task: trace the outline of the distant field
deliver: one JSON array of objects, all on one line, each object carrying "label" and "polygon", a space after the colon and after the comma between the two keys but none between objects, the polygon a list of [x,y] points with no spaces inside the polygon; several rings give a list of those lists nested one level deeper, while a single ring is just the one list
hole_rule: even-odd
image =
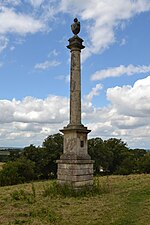
[{"label": "distant field", "polygon": [[37,182],[33,184],[25,184],[13,186],[0,187],[0,224],[5,225],[21,224],[32,225],[83,225],[150,225],[150,175],[130,175],[128,176],[118,176],[100,177],[99,180],[102,187],[109,190],[100,195],[92,197],[80,197],[76,198],[72,197],[44,197],[43,194],[45,188],[53,181]]},{"label": "distant field", "polygon": [[0,169],[1,171],[2,167],[5,163],[1,162],[0,163]]}]

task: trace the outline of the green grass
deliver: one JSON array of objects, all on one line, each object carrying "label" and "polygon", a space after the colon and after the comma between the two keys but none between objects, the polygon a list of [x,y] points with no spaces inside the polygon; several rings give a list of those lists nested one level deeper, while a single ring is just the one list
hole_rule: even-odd
[{"label": "green grass", "polygon": [[51,224],[62,225],[150,225],[150,175],[131,175],[127,176],[119,176],[99,177],[99,188],[102,190],[94,195],[87,192],[83,194],[73,197],[74,195],[70,194],[67,196],[66,191],[65,194],[57,193],[55,186],[52,181],[36,182],[32,184],[25,184],[12,186],[0,187],[0,224],[5,225],[11,225],[15,224],[26,225],[47,225]]}]

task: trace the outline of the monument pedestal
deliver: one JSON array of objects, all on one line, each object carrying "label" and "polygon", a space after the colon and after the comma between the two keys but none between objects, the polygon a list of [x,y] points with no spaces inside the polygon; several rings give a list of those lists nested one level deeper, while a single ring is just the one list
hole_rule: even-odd
[{"label": "monument pedestal", "polygon": [[57,160],[58,165],[57,178],[59,184],[64,184],[66,183],[70,185],[76,189],[81,188],[85,186],[92,186],[93,184],[93,162],[87,152],[87,135],[90,131],[91,130],[87,130],[87,128],[82,125],[76,126],[69,125],[62,130],[60,131],[64,133],[64,152],[60,158],[60,160]]},{"label": "monument pedestal", "polygon": [[66,160],[59,160],[58,163],[58,167],[57,180],[59,184],[68,184],[72,186],[73,188],[78,189],[82,188],[83,187],[88,186],[88,187],[93,185],[93,161],[91,160],[73,160],[70,159]]}]

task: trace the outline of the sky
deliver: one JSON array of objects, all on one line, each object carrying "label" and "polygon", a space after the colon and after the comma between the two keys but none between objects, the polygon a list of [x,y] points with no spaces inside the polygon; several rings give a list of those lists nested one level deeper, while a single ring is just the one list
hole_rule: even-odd
[{"label": "sky", "polygon": [[150,46],[150,0],[56,0],[0,0],[0,147],[24,147],[31,144],[40,146],[46,137],[57,132],[69,123],[69,85],[70,63],[70,51],[66,47],[68,44],[68,39],[73,36],[70,27],[75,17],[77,17],[81,24],[81,30],[79,35],[84,41],[85,48],[81,53],[82,107],[82,123],[91,130],[89,138],[99,137],[105,140],[112,138],[120,139],[126,143],[129,148],[139,148],[150,149]]}]

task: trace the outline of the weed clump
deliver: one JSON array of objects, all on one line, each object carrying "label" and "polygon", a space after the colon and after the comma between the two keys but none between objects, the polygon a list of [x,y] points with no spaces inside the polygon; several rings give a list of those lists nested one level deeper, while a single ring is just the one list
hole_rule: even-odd
[{"label": "weed clump", "polygon": [[86,186],[78,189],[73,187],[73,185],[67,184],[60,185],[60,184],[55,181],[51,182],[51,184],[48,184],[43,187],[43,196],[46,197],[48,196],[52,198],[55,197],[81,197],[94,196],[103,194],[111,192],[110,191],[110,186],[108,182],[102,184],[100,183],[98,178],[95,178],[93,184],[93,186]]},{"label": "weed clump", "polygon": [[31,204],[35,202],[36,200],[36,194],[34,185],[32,183],[32,192],[29,192],[22,189],[13,191],[10,195],[11,195],[12,200],[19,201],[19,200],[23,201],[27,201],[26,202]]}]

